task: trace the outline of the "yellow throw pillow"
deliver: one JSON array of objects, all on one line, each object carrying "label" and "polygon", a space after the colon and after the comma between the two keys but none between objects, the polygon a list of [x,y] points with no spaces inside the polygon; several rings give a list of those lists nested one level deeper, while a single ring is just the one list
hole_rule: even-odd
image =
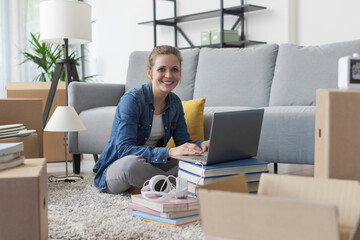
[{"label": "yellow throw pillow", "polygon": [[[203,124],[204,116],[204,112],[205,98],[200,98],[202,99],[197,99],[186,101],[182,101],[183,109],[184,109],[185,119],[190,137],[192,141],[201,140],[205,139],[204,138],[204,128]],[[174,144],[173,138],[171,138],[168,143],[166,147],[175,147],[175,142]]]}]

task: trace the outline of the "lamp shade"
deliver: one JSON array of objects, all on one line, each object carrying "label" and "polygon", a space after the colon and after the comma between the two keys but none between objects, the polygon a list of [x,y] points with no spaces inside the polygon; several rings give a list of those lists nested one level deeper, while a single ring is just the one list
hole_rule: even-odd
[{"label": "lamp shade", "polygon": [[44,131],[57,132],[74,132],[87,130],[86,129],[84,125],[75,110],[72,106],[58,106],[51,117],[44,129]]},{"label": "lamp shade", "polygon": [[92,41],[91,16],[91,6],[87,3],[70,0],[48,0],[40,3],[40,40],[44,42],[62,44],[64,44],[64,39],[68,39],[68,44],[80,44],[87,43]]}]

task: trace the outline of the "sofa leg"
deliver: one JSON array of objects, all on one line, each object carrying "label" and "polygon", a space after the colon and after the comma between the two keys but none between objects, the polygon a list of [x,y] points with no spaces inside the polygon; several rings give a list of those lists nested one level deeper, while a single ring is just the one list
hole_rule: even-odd
[{"label": "sofa leg", "polygon": [[72,160],[73,164],[73,173],[76,174],[80,174],[80,159],[81,155],[79,154],[72,154],[73,162]]},{"label": "sofa leg", "polygon": [[278,163],[274,162],[274,173],[277,174],[278,172]]},{"label": "sofa leg", "polygon": [[96,163],[98,160],[98,155],[97,154],[93,154],[94,162]]}]

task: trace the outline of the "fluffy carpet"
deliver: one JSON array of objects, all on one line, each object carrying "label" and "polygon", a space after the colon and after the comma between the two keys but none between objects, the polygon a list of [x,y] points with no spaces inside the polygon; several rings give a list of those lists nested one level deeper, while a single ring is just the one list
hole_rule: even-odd
[{"label": "fluffy carpet", "polygon": [[86,176],[84,180],[79,181],[72,183],[48,183],[48,203],[49,239],[167,239],[203,239],[204,235],[199,222],[173,228],[154,223],[147,223],[138,218],[134,218],[128,214],[127,204],[130,200],[130,194],[113,195],[99,192],[93,185],[93,176]]}]

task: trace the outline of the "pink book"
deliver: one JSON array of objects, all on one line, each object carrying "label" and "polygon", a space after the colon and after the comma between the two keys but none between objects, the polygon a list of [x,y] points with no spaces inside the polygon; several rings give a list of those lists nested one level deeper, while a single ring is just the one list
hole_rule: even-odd
[{"label": "pink book", "polygon": [[128,208],[132,209],[132,210],[144,212],[150,214],[161,217],[171,219],[173,219],[185,217],[199,214],[199,209],[190,210],[186,211],[165,212],[162,212],[156,211],[146,207],[130,202],[128,204]]},{"label": "pink book", "polygon": [[189,196],[185,199],[182,199],[172,198],[168,200],[162,201],[150,201],[143,198],[141,194],[136,194],[131,196],[132,202],[133,203],[143,206],[162,213],[165,212],[174,212],[194,210],[199,208],[199,203],[197,198],[193,196]]}]

